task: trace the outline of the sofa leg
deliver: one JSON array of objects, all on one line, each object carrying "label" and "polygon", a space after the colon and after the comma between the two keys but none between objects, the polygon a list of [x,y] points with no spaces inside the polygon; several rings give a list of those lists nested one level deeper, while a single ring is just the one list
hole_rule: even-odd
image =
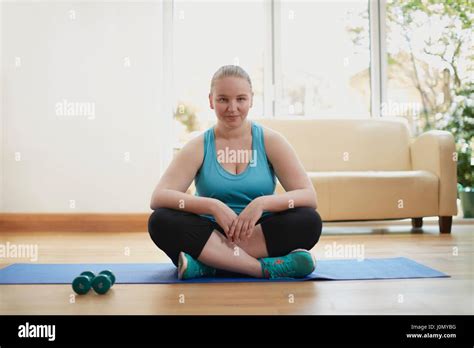
[{"label": "sofa leg", "polygon": [[423,217],[419,217],[421,218],[412,218],[412,228],[417,229],[422,228],[423,224]]},{"label": "sofa leg", "polygon": [[452,220],[452,216],[439,216],[439,223],[440,233],[451,233]]}]

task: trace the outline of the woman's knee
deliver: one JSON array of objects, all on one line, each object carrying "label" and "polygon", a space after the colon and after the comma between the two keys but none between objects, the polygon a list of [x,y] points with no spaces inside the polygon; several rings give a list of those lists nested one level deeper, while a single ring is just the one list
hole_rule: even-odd
[{"label": "woman's knee", "polygon": [[156,229],[159,224],[160,220],[162,220],[162,219],[164,215],[164,208],[157,208],[157,209],[153,211],[148,220],[148,229],[149,233],[151,233]]},{"label": "woman's knee", "polygon": [[306,207],[300,207],[298,212],[297,225],[298,230],[303,234],[303,238],[305,242],[306,246],[305,248],[309,250],[317,244],[321,235],[322,231],[322,220],[318,212],[314,208]]},{"label": "woman's knee", "polygon": [[148,230],[151,238],[155,244],[174,259],[179,251],[185,251],[192,255],[196,254],[197,246],[206,241],[212,231],[208,220],[195,214],[168,208],[158,208],[150,215],[148,223]]},{"label": "woman's knee", "polygon": [[171,209],[165,208],[156,208],[150,216],[148,222],[148,231],[153,241],[157,244],[161,238],[169,229]]}]

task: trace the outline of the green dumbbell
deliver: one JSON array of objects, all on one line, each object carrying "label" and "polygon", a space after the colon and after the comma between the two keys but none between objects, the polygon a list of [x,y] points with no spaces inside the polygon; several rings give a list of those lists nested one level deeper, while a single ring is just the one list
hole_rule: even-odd
[{"label": "green dumbbell", "polygon": [[106,270],[101,272],[92,280],[92,286],[95,291],[99,294],[105,294],[115,283],[115,278],[114,274],[110,271]]},{"label": "green dumbbell", "polygon": [[73,290],[78,294],[83,295],[81,294],[86,294],[90,289],[92,285],[92,282],[95,277],[94,273],[89,271],[85,271],[80,274],[81,275],[77,277],[73,280],[72,285]]}]

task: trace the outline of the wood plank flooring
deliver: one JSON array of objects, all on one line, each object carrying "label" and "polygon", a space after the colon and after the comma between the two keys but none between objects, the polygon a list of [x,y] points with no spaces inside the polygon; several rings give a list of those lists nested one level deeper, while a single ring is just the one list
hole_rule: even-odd
[{"label": "wood plank flooring", "polygon": [[[437,224],[425,225],[422,233],[410,233],[410,226],[404,225],[330,224],[324,224],[321,240],[312,251],[318,259],[331,259],[330,251],[352,246],[363,248],[365,258],[393,257],[404,256],[451,275],[451,278],[394,280],[349,281],[320,281],[289,283],[165,284],[141,285],[116,284],[107,295],[101,296],[94,293],[83,296],[75,296],[75,302],[71,303],[72,290],[70,285],[0,285],[0,314],[264,314],[276,315],[297,314],[474,314],[474,283],[473,256],[474,222],[454,224],[452,234],[439,235]],[[156,248],[146,232],[32,232],[12,231],[0,233],[0,243],[37,244],[39,253],[37,263],[112,263],[169,262],[167,256]],[[32,262],[28,259],[12,258],[0,258],[0,267],[19,262]]]}]

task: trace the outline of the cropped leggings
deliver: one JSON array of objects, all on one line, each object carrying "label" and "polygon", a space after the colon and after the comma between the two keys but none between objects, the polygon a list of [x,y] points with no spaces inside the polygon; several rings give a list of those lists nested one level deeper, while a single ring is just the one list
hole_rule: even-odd
[{"label": "cropped leggings", "polygon": [[[157,208],[151,215],[148,222],[148,230],[154,243],[169,256],[174,265],[178,266],[178,254],[183,251],[197,259],[213,231],[216,230],[226,236],[222,228],[214,221],[193,213],[166,208]],[[260,218],[256,223],[261,225],[265,240],[268,253],[270,257],[286,255],[293,250],[300,248],[310,250],[319,240],[322,229],[322,219],[315,209],[308,207],[296,207]]]}]

